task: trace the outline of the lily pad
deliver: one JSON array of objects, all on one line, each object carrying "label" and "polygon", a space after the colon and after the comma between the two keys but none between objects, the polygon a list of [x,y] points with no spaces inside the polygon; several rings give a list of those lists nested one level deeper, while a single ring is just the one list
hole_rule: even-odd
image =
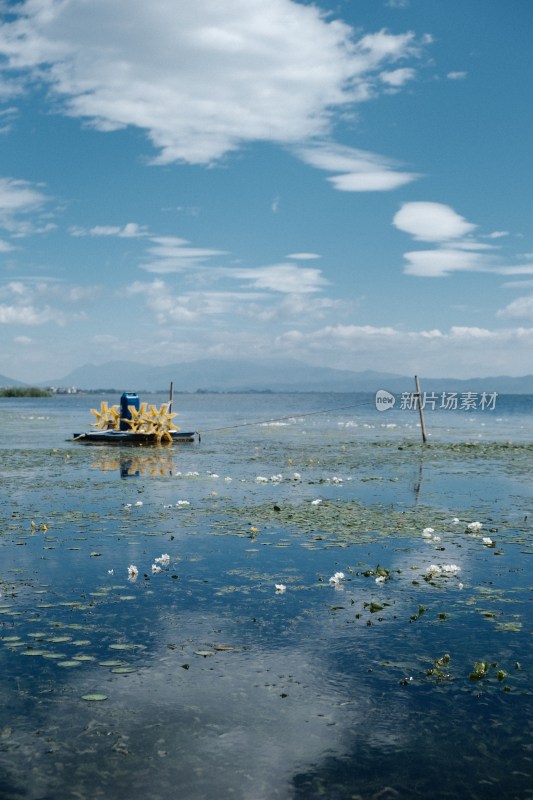
[{"label": "lily pad", "polygon": [[97,702],[104,701],[108,699],[108,695],[103,694],[99,693],[94,693],[90,694],[82,695],[82,699],[86,701],[92,701]]}]

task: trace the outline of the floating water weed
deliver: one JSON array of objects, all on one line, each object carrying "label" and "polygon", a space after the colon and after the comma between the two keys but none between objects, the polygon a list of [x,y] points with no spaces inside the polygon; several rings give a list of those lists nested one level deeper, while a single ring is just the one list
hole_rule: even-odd
[{"label": "floating water weed", "polygon": [[470,680],[475,681],[483,679],[486,676],[489,669],[489,663],[482,661],[475,663],[473,670],[470,674]]},{"label": "floating water weed", "polygon": [[426,675],[436,678],[438,682],[451,678],[451,674],[447,669],[451,660],[450,654],[446,653],[442,656],[434,660],[433,667],[426,670]]},{"label": "floating water weed", "polygon": [[108,695],[100,693],[95,693],[91,694],[87,694],[82,696],[83,700],[91,702],[99,702],[104,701],[108,699]]}]

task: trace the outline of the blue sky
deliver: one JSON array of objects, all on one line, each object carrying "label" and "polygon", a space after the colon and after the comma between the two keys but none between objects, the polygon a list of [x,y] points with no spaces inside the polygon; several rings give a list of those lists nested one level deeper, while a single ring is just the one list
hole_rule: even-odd
[{"label": "blue sky", "polygon": [[521,375],[533,372],[532,122],[533,6],[529,0],[324,0],[314,3],[279,0],[33,0],[0,2],[0,373],[27,382],[59,378],[82,364],[129,360],[161,365],[204,358],[269,360],[292,357],[311,365],[436,376]]}]

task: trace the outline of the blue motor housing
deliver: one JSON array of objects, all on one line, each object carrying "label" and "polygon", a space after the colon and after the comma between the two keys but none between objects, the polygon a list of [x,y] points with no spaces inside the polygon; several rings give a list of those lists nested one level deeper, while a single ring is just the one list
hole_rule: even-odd
[{"label": "blue motor housing", "polygon": [[131,406],[138,411],[140,407],[139,397],[137,393],[124,392],[121,396],[120,401],[120,414],[121,418],[120,423],[120,430],[126,431],[131,429],[125,420],[131,419],[131,414],[129,407]]}]

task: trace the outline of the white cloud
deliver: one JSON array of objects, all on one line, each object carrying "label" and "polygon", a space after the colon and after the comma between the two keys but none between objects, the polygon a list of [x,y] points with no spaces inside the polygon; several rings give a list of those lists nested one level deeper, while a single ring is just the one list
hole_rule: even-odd
[{"label": "white cloud", "polygon": [[135,238],[149,235],[146,228],[135,223],[126,223],[123,227],[119,226],[101,225],[87,229],[80,227],[74,227],[70,229],[71,235],[78,237],[86,236],[97,237],[104,237]]},{"label": "white cloud", "polygon": [[146,308],[154,314],[159,325],[190,325],[209,318],[220,317],[239,318],[241,322],[246,318],[259,320],[264,298],[261,292],[223,291],[206,291],[176,292],[170,284],[158,277],[150,282],[136,281],[126,289],[128,296],[138,296],[146,303]]},{"label": "white cloud", "polygon": [[233,268],[224,272],[227,277],[249,281],[252,288],[290,294],[304,294],[317,292],[329,283],[318,269],[302,268],[292,264],[278,264],[269,266],[254,268]]},{"label": "white cloud", "polygon": [[400,68],[390,71],[385,71],[380,73],[379,77],[381,81],[391,87],[399,88],[409,81],[414,79],[416,73],[414,69],[410,68]]},{"label": "white cloud", "polygon": [[[46,232],[54,227],[49,224],[39,231],[34,225],[20,218],[41,208],[46,203],[47,199],[40,189],[29,182],[8,177],[2,177],[0,181],[0,227],[17,236],[23,236],[33,232]],[[7,250],[4,242],[3,253]]]},{"label": "white cloud", "polygon": [[28,182],[11,178],[0,178],[0,214],[19,212],[25,212],[41,205],[45,200],[45,196]]},{"label": "white cloud", "polygon": [[447,74],[447,78],[451,80],[462,80],[466,78],[468,74],[466,71],[452,71],[448,73]]},{"label": "white cloud", "polygon": [[503,309],[497,312],[498,317],[512,319],[523,319],[533,322],[533,295],[528,295],[516,299],[509,304]]},{"label": "white cloud", "polygon": [[492,239],[496,239],[509,236],[509,232],[507,231],[495,231],[488,234],[487,237],[488,238]]},{"label": "white cloud", "polygon": [[165,274],[181,272],[202,265],[211,258],[218,255],[225,255],[225,251],[205,248],[191,247],[189,241],[176,237],[166,237],[155,237],[151,239],[152,246],[147,250],[150,260],[140,264],[143,269],[152,273]]},{"label": "white cloud", "polygon": [[435,242],[443,242],[459,238],[473,231],[477,226],[468,222],[447,205],[433,202],[408,202],[403,205],[393,218],[393,225],[399,229],[410,234],[418,241]]},{"label": "white cloud", "polygon": [[295,151],[301,159],[312,166],[331,172],[340,172],[328,179],[337,190],[358,192],[365,191],[389,191],[411,182],[417,178],[416,174],[399,170],[398,164],[392,160],[376,154],[353,148],[341,146],[328,142],[318,142],[311,145],[307,145],[299,148]]},{"label": "white cloud", "polygon": [[[67,322],[83,317],[83,313],[66,311],[56,304],[64,304],[68,306],[86,302],[94,299],[98,293],[97,287],[68,285],[59,283],[55,281],[33,280],[15,280],[11,281],[0,287],[0,299],[5,300],[0,306],[0,324],[9,325],[41,325],[52,322],[63,327]],[[49,301],[53,301],[55,305],[51,305]]]},{"label": "white cloud", "polygon": [[458,326],[445,330],[406,330],[389,326],[329,325],[311,332],[294,329],[276,337],[276,348],[287,357],[295,357],[310,363],[327,364],[335,368],[358,370],[363,363],[374,369],[403,374],[464,378],[495,374],[524,375],[524,365],[530,363],[533,346],[533,327],[491,329],[474,326]]},{"label": "white cloud", "polygon": [[407,264],[404,269],[405,273],[413,276],[436,277],[442,277],[456,271],[487,271],[487,265],[484,254],[466,251],[462,249],[445,248],[441,249],[408,252],[404,254]]},{"label": "white cloud", "polygon": [[533,289],[533,280],[525,280],[507,281],[502,284],[502,288],[513,289]]},{"label": "white cloud", "polygon": [[321,256],[317,254],[313,253],[302,252],[300,253],[293,253],[288,255],[287,258],[298,260],[312,260],[321,258]]},{"label": "white cloud", "polygon": [[29,325],[40,325],[51,321],[58,322],[60,325],[62,321],[62,315],[58,314],[51,308],[47,306],[37,310],[34,306],[21,304],[13,305],[0,304],[0,324],[10,325],[14,324]]},{"label": "white cloud", "polygon": [[[136,281],[127,288],[129,296],[139,296],[145,303],[147,308],[155,314],[160,325],[170,322],[194,322],[203,318],[226,315],[232,320],[248,318],[257,322],[262,322],[292,318],[300,316],[306,320],[322,318],[327,311],[344,308],[344,303],[324,298],[309,299],[309,295],[316,294],[329,284],[319,269],[303,268],[291,263],[284,263],[254,268],[235,267],[227,268],[207,268],[208,281],[210,288],[215,281],[224,281],[226,285],[239,284],[237,289],[226,288],[216,291],[211,288],[204,290],[196,288],[191,291],[177,291],[171,283],[159,277],[150,282]],[[190,263],[187,268],[195,265]]]},{"label": "white cloud", "polygon": [[[470,235],[478,226],[469,222],[447,205],[431,202],[408,202],[403,205],[393,218],[393,225],[400,230],[410,234],[415,240],[433,244],[435,248],[408,252],[404,255],[406,262],[405,271],[408,275],[430,277],[442,277],[458,271],[482,272],[505,275],[526,275],[533,274],[533,264],[529,263],[512,265],[506,264],[498,253],[496,245],[481,242]],[[497,231],[482,238],[494,240],[503,237],[506,233]]]},{"label": "white cloud", "polygon": [[[418,56],[430,37],[417,41],[413,33],[393,34],[383,30],[357,38],[354,28],[328,16],[315,6],[286,0],[225,0],[224,4],[207,0],[177,3],[172,0],[112,0],[56,2],[52,0],[33,0],[16,6],[22,15],[0,28],[0,50],[8,69],[17,70],[19,84],[24,75],[47,82],[52,93],[62,104],[64,113],[83,119],[103,132],[133,126],[145,131],[157,151],[157,163],[210,163],[247,142],[260,141],[293,144],[331,133],[333,113],[376,95],[387,67]],[[391,80],[398,86],[408,75],[400,71]]]}]

